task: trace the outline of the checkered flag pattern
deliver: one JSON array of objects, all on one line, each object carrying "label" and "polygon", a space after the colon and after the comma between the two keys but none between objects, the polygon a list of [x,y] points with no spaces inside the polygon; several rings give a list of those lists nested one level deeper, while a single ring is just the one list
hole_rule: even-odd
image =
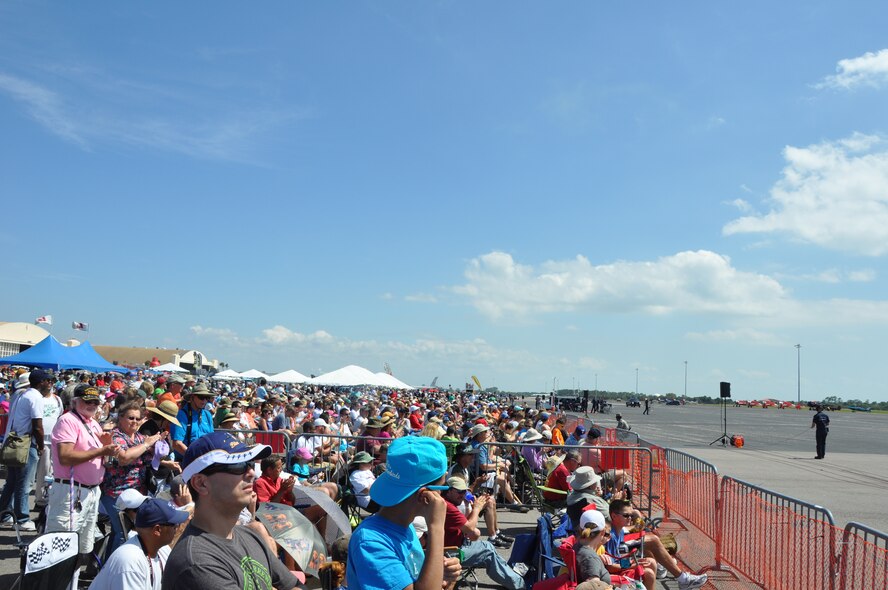
[{"label": "checkered flag pattern", "polygon": [[77,555],[79,547],[78,536],[76,532],[58,532],[54,533],[48,533],[34,540],[29,546],[26,561],[26,573],[40,571],[60,563]]}]

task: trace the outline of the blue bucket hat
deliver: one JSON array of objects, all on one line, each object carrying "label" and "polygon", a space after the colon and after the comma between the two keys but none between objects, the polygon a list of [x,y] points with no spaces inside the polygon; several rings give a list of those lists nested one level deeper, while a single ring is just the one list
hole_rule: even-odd
[{"label": "blue bucket hat", "polygon": [[447,485],[426,485],[439,479],[448,471],[445,446],[437,440],[427,437],[409,436],[396,439],[388,448],[385,470],[373,483],[370,490],[370,497],[378,504],[385,507],[397,505],[422,487],[432,490],[448,490]]}]

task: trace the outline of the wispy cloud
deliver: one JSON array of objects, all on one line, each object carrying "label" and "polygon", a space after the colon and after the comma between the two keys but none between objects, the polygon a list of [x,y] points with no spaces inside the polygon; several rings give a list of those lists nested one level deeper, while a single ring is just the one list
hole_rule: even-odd
[{"label": "wispy cloud", "polygon": [[857,57],[840,60],[836,67],[836,74],[828,76],[815,86],[819,88],[831,88],[847,90],[862,86],[867,86],[877,88],[888,84],[888,49],[883,49],[875,53],[869,52]]},{"label": "wispy cloud", "polygon": [[29,81],[12,76],[0,73],[0,90],[22,105],[27,113],[37,122],[52,133],[83,148],[87,147],[86,142],[77,129],[78,125],[65,112],[63,102],[57,94],[43,87]]},{"label": "wispy cloud", "polygon": [[785,342],[773,334],[746,328],[745,329],[729,330],[716,330],[704,332],[689,332],[684,336],[689,340],[705,342],[743,342],[751,344],[761,344],[775,346],[783,346]]},{"label": "wispy cloud", "polygon": [[404,297],[404,300],[408,302],[427,303],[437,303],[438,299],[434,295],[426,293],[418,293],[414,294],[411,294]]},{"label": "wispy cloud", "polygon": [[65,77],[67,91],[65,95],[35,81],[0,73],[0,91],[19,103],[30,117],[49,132],[88,151],[101,143],[114,143],[173,152],[196,158],[255,162],[254,154],[263,137],[282,127],[309,116],[309,111],[298,107],[272,108],[249,105],[232,110],[227,108],[211,108],[207,103],[178,90],[173,91],[155,84],[110,78],[85,67],[55,67],[54,71]]},{"label": "wispy cloud", "polygon": [[865,269],[854,271],[845,271],[838,269],[832,268],[814,273],[791,274],[789,273],[775,273],[773,277],[782,280],[793,280],[817,282],[832,284],[837,284],[845,282],[872,282],[876,277],[876,272],[870,269]]},{"label": "wispy cloud", "polygon": [[888,252],[888,143],[883,137],[856,133],[847,138],[800,148],[789,146],[784,149],[786,164],[781,178],[770,191],[770,210],[764,213],[745,216],[732,221],[722,228],[725,235],[752,233],[783,233],[795,239],[830,249],[880,257]]}]

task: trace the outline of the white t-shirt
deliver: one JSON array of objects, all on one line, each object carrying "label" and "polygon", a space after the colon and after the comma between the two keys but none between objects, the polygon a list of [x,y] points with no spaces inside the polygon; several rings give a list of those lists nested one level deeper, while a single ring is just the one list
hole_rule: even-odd
[{"label": "white t-shirt", "polygon": [[6,434],[13,431],[20,435],[28,434],[32,432],[32,419],[43,419],[43,397],[37,389],[30,388],[21,393],[15,395],[10,402],[10,417],[8,422]]},{"label": "white t-shirt", "polygon": [[57,421],[63,410],[63,405],[61,399],[53,393],[48,397],[43,397],[43,421],[44,439],[47,444],[51,443],[51,439],[52,431]]},{"label": "white t-shirt", "polygon": [[160,590],[164,567],[171,551],[168,546],[162,547],[155,558],[149,561],[144,552],[137,536],[133,536],[114,551],[108,561],[91,584],[88,590]]},{"label": "white t-shirt", "polygon": [[[350,483],[356,495],[357,503],[363,508],[367,507],[370,499],[369,495],[369,488],[375,480],[372,470],[362,469],[355,469],[349,476]],[[366,489],[368,490],[362,494],[361,492]]]}]

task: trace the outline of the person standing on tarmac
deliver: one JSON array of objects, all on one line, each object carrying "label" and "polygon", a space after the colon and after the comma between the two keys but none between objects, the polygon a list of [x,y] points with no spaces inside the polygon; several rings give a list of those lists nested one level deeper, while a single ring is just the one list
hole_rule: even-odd
[{"label": "person standing on tarmac", "polygon": [[816,444],[816,454],[815,459],[823,459],[825,456],[825,448],[827,435],[829,431],[830,420],[822,405],[816,406],[816,412],[812,420],[811,428],[816,428],[815,436]]},{"label": "person standing on tarmac", "polygon": [[650,413],[650,399],[645,399],[644,402],[644,406],[645,408],[643,412],[643,415],[649,415]]}]

